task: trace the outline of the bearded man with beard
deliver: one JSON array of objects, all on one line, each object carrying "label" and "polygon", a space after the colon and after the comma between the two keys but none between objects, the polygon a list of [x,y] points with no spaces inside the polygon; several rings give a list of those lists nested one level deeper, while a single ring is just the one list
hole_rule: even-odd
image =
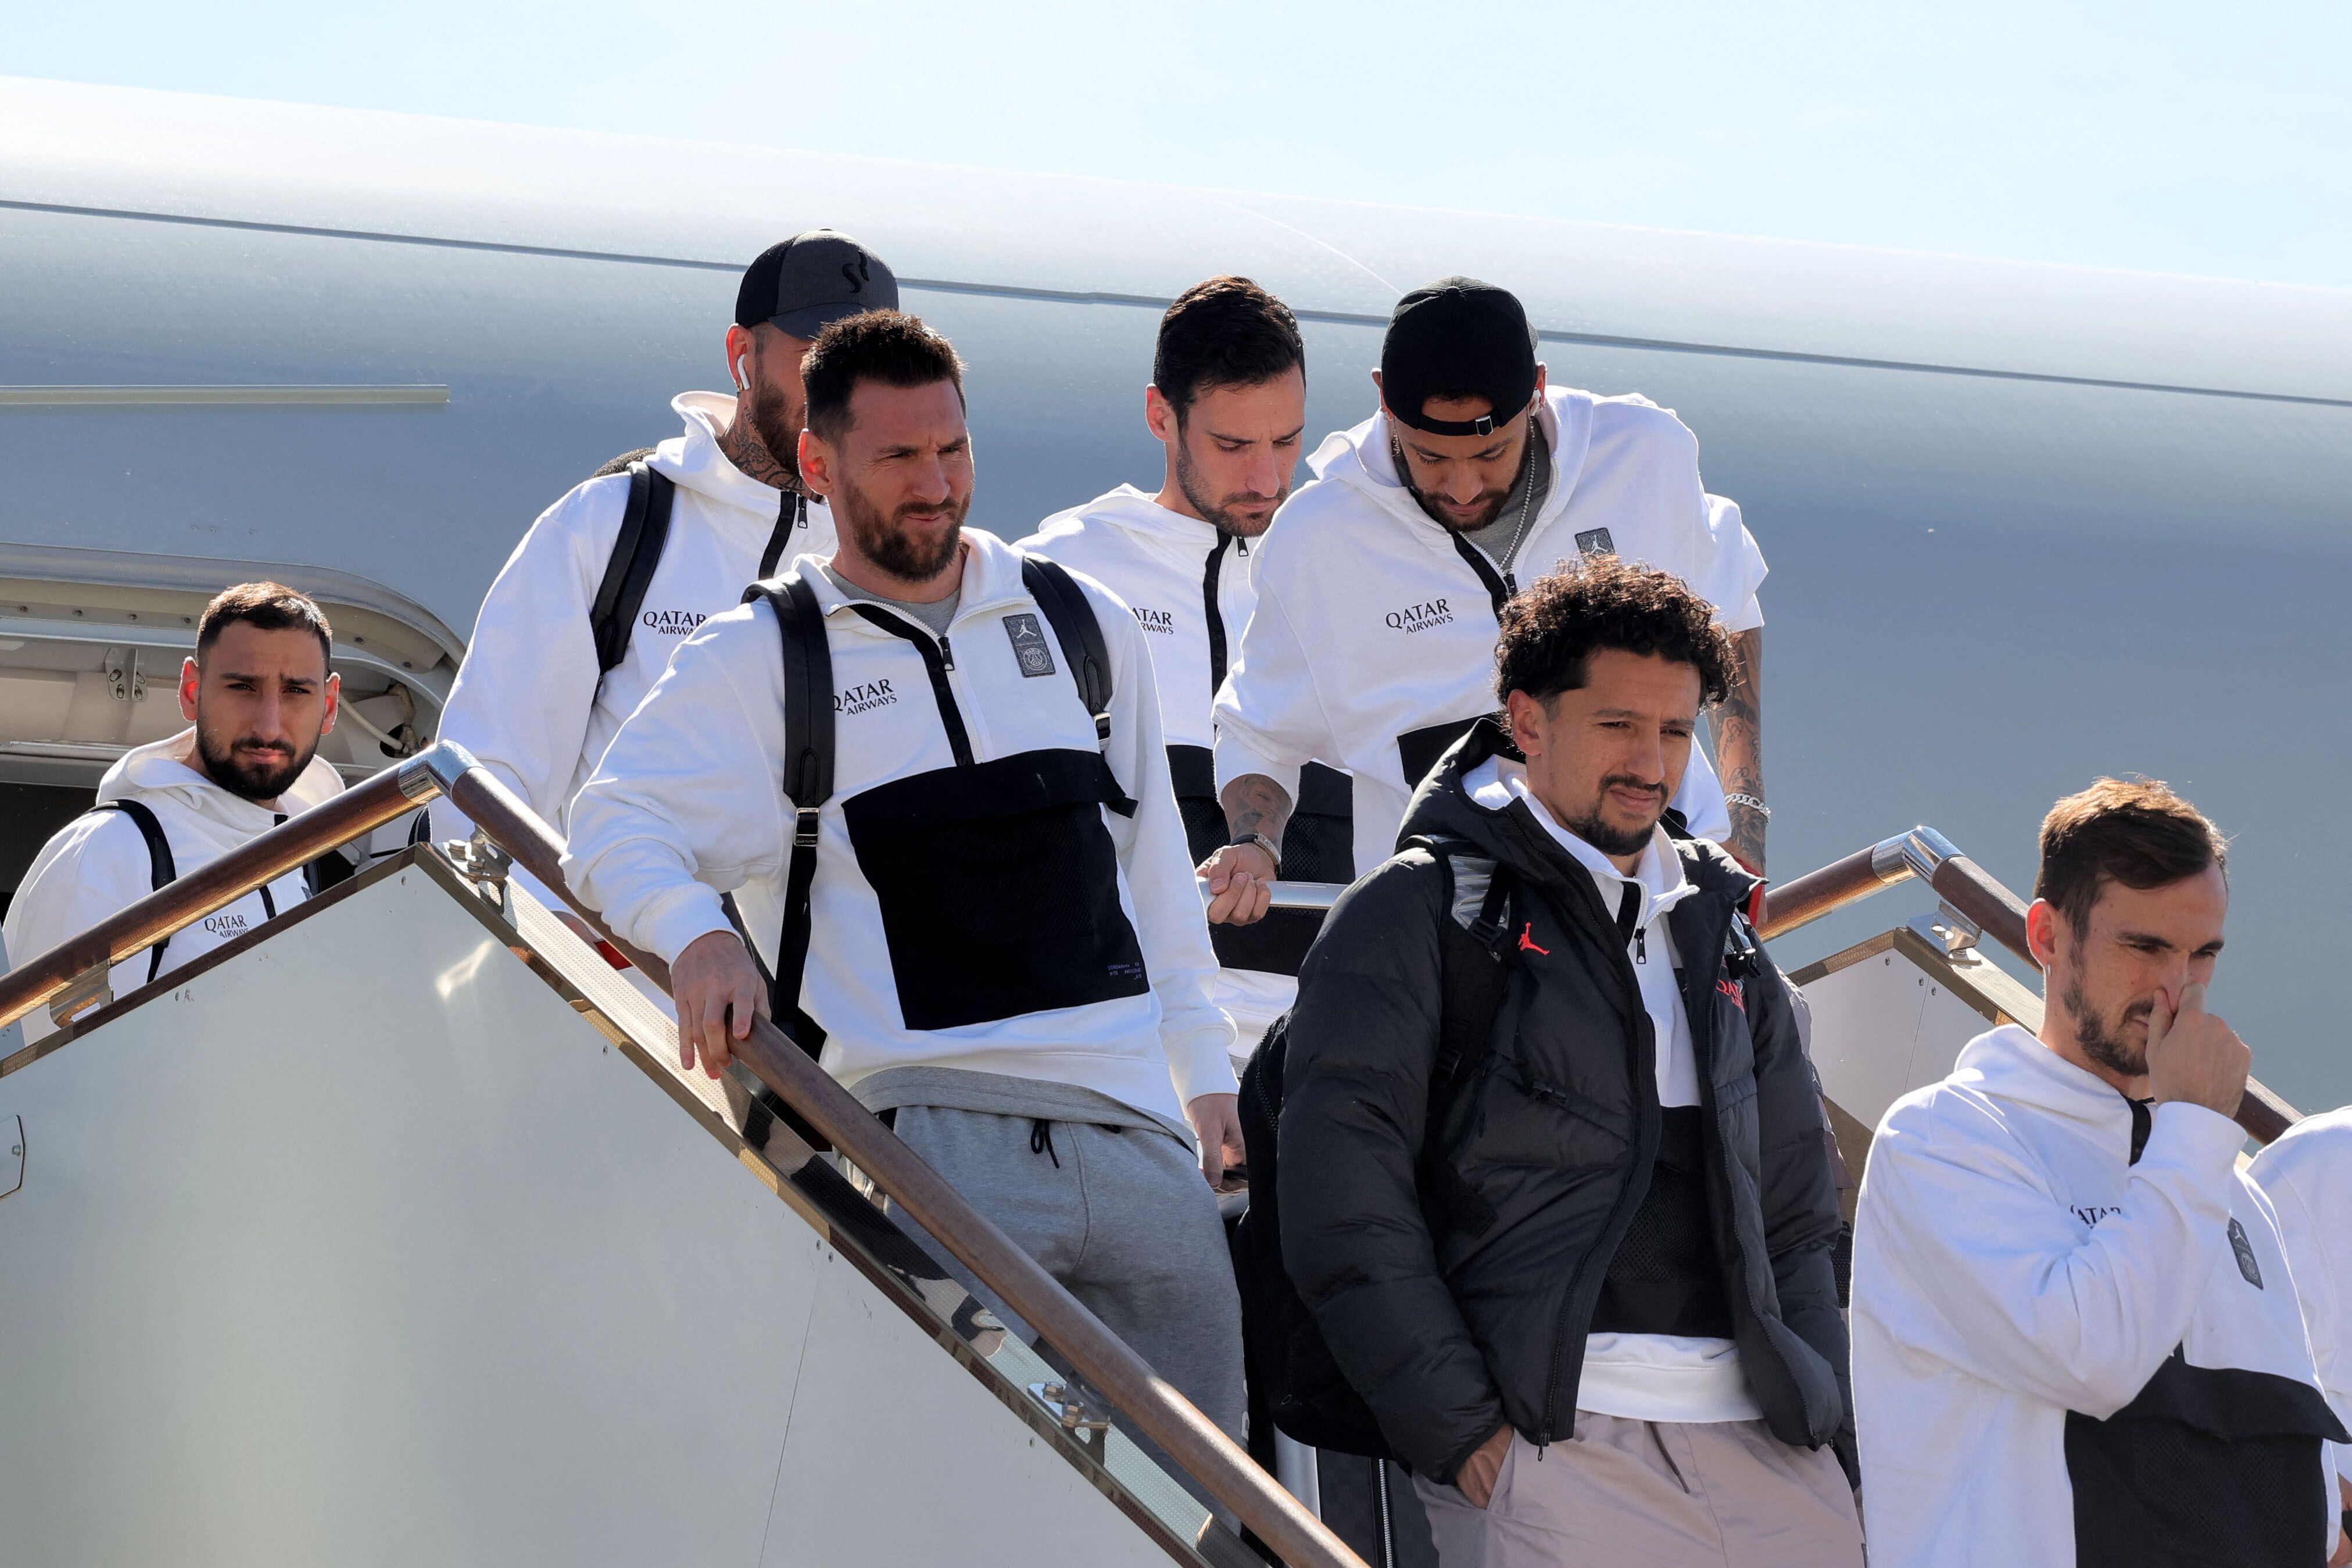
[{"label": "bearded man with beard", "polygon": [[[964,526],[975,479],[961,363],[948,342],[915,317],[877,310],[827,327],[805,358],[808,416],[799,467],[839,519],[839,545],[701,626],[615,737],[572,806],[563,874],[622,937],[670,963],[683,1061],[717,1076],[757,1015],[768,1015],[1201,1409],[1238,1439],[1244,1416],[1239,1305],[1213,1187],[1241,1152],[1229,1025],[1208,992],[1215,966],[1172,789],[1146,632],[1102,586]],[[940,1249],[939,1260],[1018,1333],[1028,1328]],[[736,895],[756,960],[721,901]]]},{"label": "bearded man with beard", "polygon": [[1693,833],[1725,844],[1761,876],[1767,818],[1760,756],[1760,555],[1731,503],[1704,492],[1694,435],[1672,414],[1636,395],[1606,396],[1549,384],[1525,308],[1507,289],[1456,276],[1412,291],[1397,303],[1381,346],[1374,416],[1328,438],[1307,461],[1315,478],[1281,506],[1256,563],[1258,602],[1215,707],[1215,777],[1231,841],[1203,868],[1224,920],[1246,924],[1266,909],[1265,881],[1299,873],[1278,857],[1290,816],[1304,805],[1301,771],[1315,759],[1352,773],[1352,861],[1330,879],[1346,881],[1390,856],[1409,802],[1440,755],[1493,705],[1494,645],[1502,607],[1521,584],[1580,556],[1608,553],[1675,574],[1713,606],[1734,638],[1738,659],[1715,713],[1723,778],[1696,750],[1673,805]]},{"label": "bearded man with beard", "polygon": [[[621,723],[658,678],[673,652],[706,618],[736,605],[745,587],[803,553],[827,554],[834,547],[834,518],[799,475],[798,442],[806,419],[801,362],[824,326],[861,311],[898,303],[892,270],[850,236],[817,229],[770,247],[744,270],[723,346],[732,393],[683,392],[671,404],[685,426],[681,436],[614,460],[570,491],[533,522],[488,592],[437,733],[466,747],[562,835],[571,799]],[[439,837],[463,837],[468,828],[446,801],[432,807]]]},{"label": "bearded man with beard", "polygon": [[[184,876],[343,789],[340,773],[316,752],[337,716],[340,678],[331,671],[331,632],[326,617],[310,599],[277,583],[250,583],[227,589],[209,603],[198,621],[196,652],[184,662],[176,695],[190,729],[126,752],[100,780],[97,807],[61,828],[39,852],[6,911],[5,951],[21,963],[96,925],[177,876]],[[311,878],[298,870],[274,880],[112,968],[109,985],[116,996],[143,986],[248,932],[310,896]],[[23,1020],[27,1042],[46,1037],[61,1022],[42,1012]]]},{"label": "bearded man with beard", "polygon": [[1664,808],[1690,766],[1702,703],[1722,694],[1734,655],[1709,606],[1675,577],[1602,555],[1540,579],[1505,606],[1494,686],[1505,711],[1476,723],[1439,759],[1405,821],[1406,845],[1339,899],[1304,967],[1286,1036],[1276,1189],[1283,1260],[1337,1364],[1412,1476],[1442,1564],[1506,1568],[1573,1563],[1861,1568],[1861,1536],[1847,1474],[1846,1344],[1831,1259],[1840,1224],[1818,1103],[1787,985],[1742,916],[1758,882],[1720,846],[1669,829]]},{"label": "bearded man with beard", "polygon": [[[1258,546],[1291,489],[1306,420],[1305,349],[1295,317],[1283,302],[1247,278],[1213,277],[1183,291],[1165,311],[1157,332],[1151,382],[1142,395],[1144,423],[1164,449],[1162,481],[1155,494],[1128,484],[1047,519],[1020,547],[1088,574],[1129,605],[1152,654],[1172,779],[1194,860],[1206,863],[1232,841],[1213,779],[1212,705],[1257,603]],[[1297,964],[1314,936],[1314,919],[1302,911],[1278,913],[1257,925],[1215,924],[1212,932],[1221,962],[1216,998],[1236,1023],[1236,1047],[1246,1052],[1291,1002]],[[1278,843],[1266,843],[1285,876],[1304,880],[1349,880],[1350,791],[1346,774],[1312,762],[1302,769],[1299,801]],[[1222,892],[1220,914],[1254,891],[1246,876]]]},{"label": "bearded man with beard", "polygon": [[1853,1268],[1853,1371],[1871,1561],[1880,1568],[2028,1562],[2061,1565],[2224,1563],[2255,1568],[2320,1564],[2337,1538],[2335,1478],[2347,1434],[2321,1388],[2272,1203],[2236,1163],[2245,1136],[2234,1120],[2251,1065],[2248,1048],[2209,1007],[2230,900],[2225,839],[2200,812],[2160,783],[2103,779],[2049,812],[2027,934],[2049,998],[2037,1030],[2007,1024],[1969,1042],[1948,1079],[1896,1100],[1877,1128],[1862,1187]]}]

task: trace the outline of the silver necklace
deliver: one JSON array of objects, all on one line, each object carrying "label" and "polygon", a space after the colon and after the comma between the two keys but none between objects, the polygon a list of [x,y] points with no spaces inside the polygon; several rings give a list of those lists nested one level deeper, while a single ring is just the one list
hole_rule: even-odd
[{"label": "silver necklace", "polygon": [[1523,495],[1519,523],[1500,563],[1507,571],[1511,566],[1529,524],[1534,489],[1536,429],[1531,416],[1527,440],[1527,452],[1521,478]]}]

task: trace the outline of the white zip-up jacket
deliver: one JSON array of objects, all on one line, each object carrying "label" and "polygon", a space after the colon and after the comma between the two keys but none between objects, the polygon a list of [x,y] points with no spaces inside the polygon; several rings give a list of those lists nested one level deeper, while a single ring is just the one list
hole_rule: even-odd
[{"label": "white zip-up jacket", "polygon": [[[1104,584],[1129,605],[1151,657],[1158,689],[1162,735],[1176,767],[1189,748],[1213,793],[1212,753],[1213,743],[1213,700],[1257,604],[1254,541],[1227,535],[1209,522],[1171,510],[1133,485],[1123,485],[1096,500],[1050,517],[1018,548],[1058,561]],[[1228,967],[1218,971],[1213,995],[1236,1025],[1235,1047],[1245,1054],[1296,996],[1296,977],[1257,969]]]},{"label": "white zip-up jacket", "polygon": [[[2193,1410],[2220,1383],[2252,1384],[2275,1417],[2326,1420],[2293,1281],[2268,1200],[2234,1165],[2244,1134],[2231,1119],[2187,1102],[2155,1105],[2141,1158],[2130,1163],[2136,1110],[2108,1084],[2058,1057],[2022,1027],[2005,1025],[1970,1041],[1948,1079],[1899,1099],[1879,1124],[1862,1187],[1853,1262],[1853,1371],[1867,1534],[1874,1568],[2077,1563],[2078,1507],[2130,1513],[2147,1504],[2097,1469],[2078,1500],[2074,1468],[2100,1458],[2076,1445],[2122,1440],[2157,1396]],[[2210,1452],[2199,1474],[2180,1476],[2178,1489],[2218,1507],[2231,1483]],[[2243,1552],[2188,1552],[2185,1560],[2269,1563],[2242,1542]],[[2137,1488],[2164,1487],[2160,1464],[2142,1451]],[[2333,1509],[2306,1521],[2315,1544]],[[2313,1445],[2314,1483],[2326,1459]]]},{"label": "white zip-up jacket", "polygon": [[[1500,706],[1493,687],[1496,617],[1489,586],[1462,551],[1474,547],[1427,516],[1396,473],[1387,416],[1381,415],[1328,438],[1308,461],[1318,478],[1286,500],[1258,549],[1258,605],[1215,709],[1217,787],[1252,773],[1274,778],[1297,798],[1299,765],[1318,757],[1354,774],[1354,871],[1362,874],[1389,858],[1417,777],[1405,777],[1408,758],[1424,770],[1469,721]],[[1675,574],[1716,607],[1726,629],[1742,631],[1763,624],[1755,595],[1767,569],[1735,506],[1704,494],[1693,434],[1670,412],[1640,399],[1551,387],[1538,412],[1554,463],[1551,487],[1517,553],[1506,587],[1523,586],[1586,550],[1605,550]],[[1675,802],[1695,835],[1720,840],[1730,829],[1720,783],[1696,746]]]},{"label": "white zip-up jacket", "polygon": [[[170,847],[176,877],[184,878],[298,813],[341,794],[343,780],[331,764],[316,756],[279,799],[284,811],[274,813],[222,787],[184,760],[194,754],[192,729],[128,752],[105,773],[97,790],[97,803],[134,800],[153,813]],[[66,825],[41,848],[8,908],[4,936],[12,963],[28,960],[89,929],[153,891],[150,852],[137,824],[119,810],[87,813]],[[158,978],[235,940],[308,897],[304,875],[297,869],[173,934],[164,945]],[[147,949],[113,966],[109,984],[118,997],[147,984],[153,949]],[[28,1044],[55,1032],[47,1008],[22,1020]]]},{"label": "white zip-up jacket", "polygon": [[[2352,1107],[2305,1118],[2255,1156],[2246,1172],[2272,1201],[2301,1300],[2319,1382],[2338,1418],[2352,1427]],[[2352,1481],[2352,1447],[2337,1450],[2338,1472]]]},{"label": "white zip-up jacket", "polygon": [[[630,485],[625,473],[590,479],[575,487],[535,521],[490,587],[440,723],[437,737],[464,746],[562,836],[569,803],[618,729],[663,672],[672,653],[705,619],[738,606],[782,518],[793,513],[794,497],[744,475],[720,451],[717,437],[735,415],[732,395],[690,391],[672,400],[685,433],[660,444],[646,463],[676,484],[668,535],[620,664],[601,678],[592,629],[593,605],[622,526]],[[812,500],[779,561],[809,552],[830,555],[835,544],[834,521],[822,502]],[[470,829],[446,802],[434,806],[436,837],[462,837]]]},{"label": "white zip-up jacket", "polygon": [[[908,617],[848,601],[808,557],[795,563],[825,614],[835,691],[835,789],[822,810],[802,1007],[828,1033],[822,1063],[847,1086],[882,1068],[929,1064],[1076,1085],[1183,1125],[1182,1105],[1205,1092],[1234,1092],[1228,1024],[1208,994],[1214,963],[1168,774],[1151,666],[1134,616],[1107,590],[1080,579],[1100,622],[1116,689],[1107,752],[1011,545],[968,530],[960,604],[942,646]],[[668,961],[702,934],[730,929],[719,895],[741,888],[744,918],[765,959],[773,960],[793,818],[782,787],[786,732],[781,636],[764,600],[711,618],[687,642],[573,802],[564,875],[625,938]],[[1037,988],[1078,998],[1042,1011],[1005,1001],[1001,976],[1044,964]],[[1126,803],[1097,805],[1066,785],[1102,762]],[[1019,819],[989,805],[1006,790],[1025,794],[1036,809]],[[1063,960],[1075,952],[1094,966],[1081,974]]]}]

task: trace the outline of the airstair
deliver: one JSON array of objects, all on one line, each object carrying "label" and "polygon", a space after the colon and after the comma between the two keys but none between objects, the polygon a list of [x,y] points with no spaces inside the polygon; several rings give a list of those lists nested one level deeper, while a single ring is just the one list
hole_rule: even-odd
[{"label": "airstair", "polygon": [[[454,745],[405,760],[0,979],[0,1025],[45,1007],[66,1026],[0,1060],[0,1554],[10,1565],[533,1564],[1245,1564],[1272,1559],[1306,1568],[1429,1562],[1409,1502],[1369,1460],[1325,1465],[1321,1521],[1193,1409],[793,1045],[763,1021],[727,1079],[679,1073],[667,1016],[603,952],[507,874],[514,864],[562,891],[549,830]],[[1775,891],[1763,929],[1772,936],[1900,880],[1928,881],[1944,907],[1800,972],[1813,1010],[1812,1047],[1853,1170],[1885,1103],[1940,1073],[1988,1019],[2037,1020],[2034,994],[1976,950],[1983,935],[2022,950],[2022,906],[1937,836],[1918,828]],[[325,850],[362,837],[445,793],[483,830],[470,846],[407,848],[205,959],[119,998],[107,992],[109,965]],[[1008,1334],[874,1200],[920,1224],[1043,1335],[1038,1348]],[[2256,1088],[2241,1120],[2268,1138],[2294,1114]],[[1333,889],[1295,886],[1277,897],[1322,908]],[[1184,1475],[1156,1465],[1129,1433],[1145,1434]],[[659,985],[659,962],[616,948]]]}]

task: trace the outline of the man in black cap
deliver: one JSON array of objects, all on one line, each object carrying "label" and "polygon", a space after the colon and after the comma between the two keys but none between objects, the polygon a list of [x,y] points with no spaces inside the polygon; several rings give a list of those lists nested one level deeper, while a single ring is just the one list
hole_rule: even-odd
[{"label": "man in black cap", "polygon": [[1285,503],[1260,548],[1258,603],[1215,709],[1217,784],[1234,841],[1202,866],[1223,918],[1246,922],[1264,911],[1303,764],[1317,759],[1353,773],[1354,871],[1364,872],[1389,858],[1409,799],[1440,758],[1493,704],[1494,652],[1501,607],[1524,584],[1581,554],[1611,553],[1673,574],[1715,607],[1739,656],[1730,691],[1715,714],[1728,793],[1696,750],[1674,801],[1694,836],[1718,840],[1760,872],[1765,838],[1759,699],[1761,615],[1754,596],[1766,567],[1734,504],[1704,492],[1691,431],[1645,398],[1549,387],[1522,304],[1503,288],[1456,276],[1407,294],[1393,312],[1375,380],[1381,400],[1373,418],[1327,439],[1308,462],[1317,478]]},{"label": "man in black cap", "polygon": [[[801,360],[825,324],[870,310],[898,308],[898,281],[883,261],[849,236],[820,228],[769,247],[745,270],[723,346],[733,393],[683,392],[671,404],[685,424],[682,436],[614,460],[572,489],[534,521],[486,596],[438,733],[467,747],[562,834],[572,798],[620,725],[666,668],[672,650],[709,616],[736,606],[749,584],[772,575],[800,554],[830,555],[837,542],[831,511],[800,479],[796,453],[806,414]],[[445,804],[435,807],[440,837],[468,831]]]}]

